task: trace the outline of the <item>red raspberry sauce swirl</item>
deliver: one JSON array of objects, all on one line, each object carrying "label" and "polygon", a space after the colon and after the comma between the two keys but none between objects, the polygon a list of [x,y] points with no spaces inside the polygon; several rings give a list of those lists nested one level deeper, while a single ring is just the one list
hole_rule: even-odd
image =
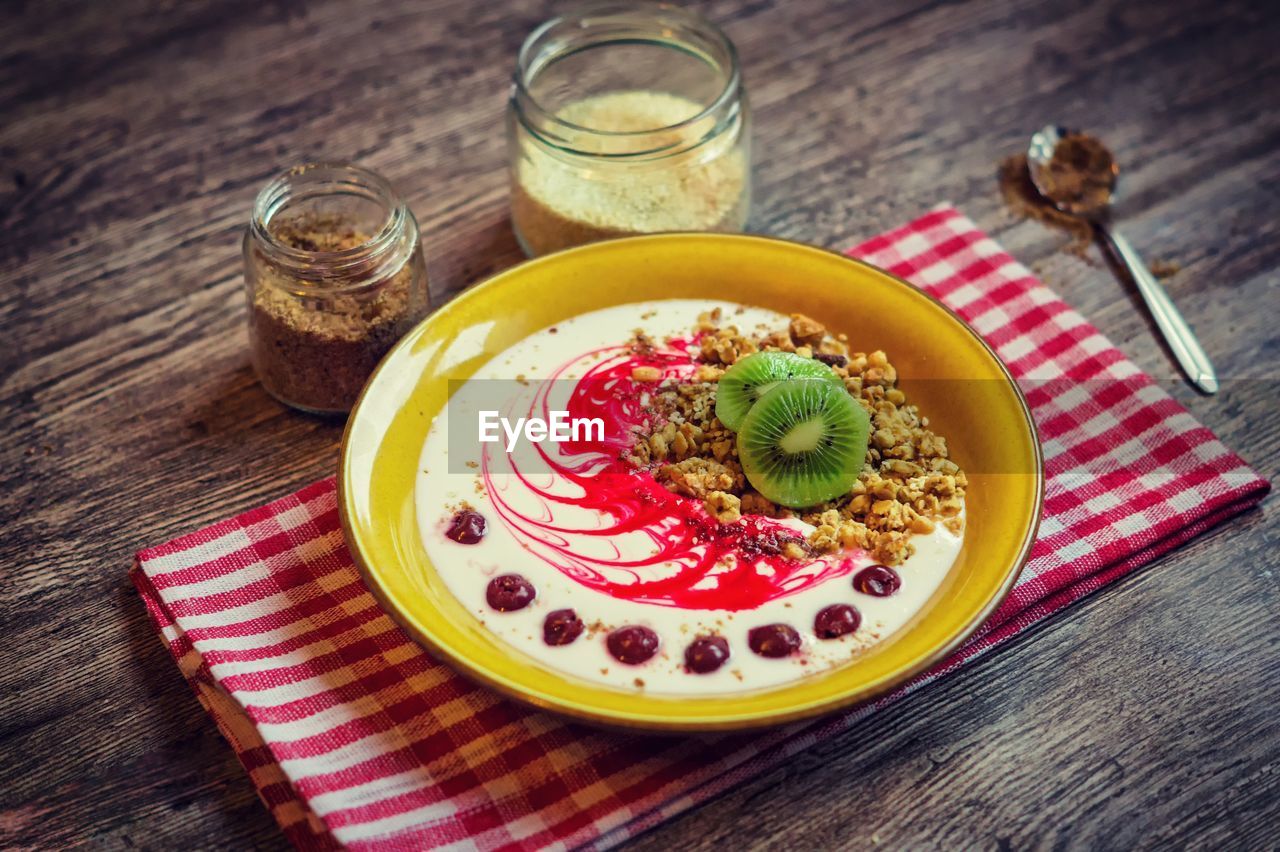
[{"label": "red raspberry sauce swirl", "polygon": [[[657,424],[647,396],[667,381],[690,382],[695,370],[696,339],[674,339],[649,351],[627,346],[606,347],[586,353],[562,365],[538,387],[526,415],[550,419],[552,388],[574,367],[594,363],[574,385],[567,402],[557,401],[570,418],[602,418],[605,424],[604,439],[529,444],[509,456],[500,444],[484,444],[480,463],[486,489],[500,518],[526,550],[585,586],[620,599],[693,610],[747,610],[852,572],[866,554],[851,553],[828,559],[816,557],[793,560],[780,555],[786,541],[803,541],[800,533],[779,521],[751,515],[731,524],[721,524],[707,514],[700,501],[667,491],[648,470],[637,470],[622,459],[640,434],[648,433]],[[631,371],[640,365],[660,368],[664,378],[658,383],[634,382]],[[536,460],[538,470],[520,469],[516,459]]]}]

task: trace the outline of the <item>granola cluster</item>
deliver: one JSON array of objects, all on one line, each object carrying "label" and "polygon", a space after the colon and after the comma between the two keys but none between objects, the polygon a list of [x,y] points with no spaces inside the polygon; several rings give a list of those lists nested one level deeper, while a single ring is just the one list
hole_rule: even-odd
[{"label": "granola cluster", "polygon": [[[849,352],[846,335],[830,335],[821,323],[800,313],[792,315],[788,328],[753,336],[725,323],[718,309],[698,317],[699,361],[692,383],[659,382],[661,375],[639,366],[633,379],[656,384],[650,394],[653,429],[639,435],[626,459],[636,467],[649,469],[668,490],[701,500],[709,513],[723,523],[733,523],[748,513],[773,518],[797,517],[816,528],[804,546],[792,543],[783,555],[794,558],[852,548],[863,548],[884,564],[899,564],[914,552],[911,535],[931,532],[939,522],[958,533],[967,478],[949,457],[945,440],[929,429],[929,423],[897,388],[897,372],[883,351]],[[828,363],[871,416],[872,427],[865,467],[848,495],[799,512],[774,504],[749,487],[737,458],[735,434],[715,417],[716,384],[726,368],[741,358],[761,350],[781,350]]]}]

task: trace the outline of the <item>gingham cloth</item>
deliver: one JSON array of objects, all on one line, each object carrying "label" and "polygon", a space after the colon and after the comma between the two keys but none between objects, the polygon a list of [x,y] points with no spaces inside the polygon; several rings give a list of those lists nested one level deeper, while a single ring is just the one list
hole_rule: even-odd
[{"label": "gingham cloth", "polygon": [[1270,487],[1083,319],[957,211],[943,206],[905,226],[860,245],[851,252],[912,281],[956,310],[993,344],[1025,389],[1044,443],[1047,477],[1045,514],[1033,555],[1011,595],[974,638],[951,659],[872,704],[832,717],[765,732],[689,740],[601,732],[516,705],[468,682],[431,659],[394,624],[365,589],[343,542],[331,478],[275,502],[138,554],[133,579],[164,642],[201,701],[231,744],[273,816],[298,848],[521,848],[608,847],[738,784],[998,645],[1035,622],[1260,501]]}]

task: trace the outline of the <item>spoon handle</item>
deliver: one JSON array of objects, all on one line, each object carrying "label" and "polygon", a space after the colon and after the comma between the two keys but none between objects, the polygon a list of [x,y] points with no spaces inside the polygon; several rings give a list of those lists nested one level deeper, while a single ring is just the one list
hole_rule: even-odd
[{"label": "spoon handle", "polygon": [[1102,232],[1126,267],[1136,284],[1157,325],[1163,334],[1179,364],[1196,386],[1205,393],[1212,394],[1218,392],[1219,386],[1213,366],[1191,329],[1173,303],[1164,287],[1157,281],[1128,240],[1110,227],[1099,227]]}]

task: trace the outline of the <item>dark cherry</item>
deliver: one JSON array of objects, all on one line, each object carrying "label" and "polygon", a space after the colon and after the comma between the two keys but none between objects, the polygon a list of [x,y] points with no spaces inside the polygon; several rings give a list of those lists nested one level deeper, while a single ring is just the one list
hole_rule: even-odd
[{"label": "dark cherry", "polygon": [[846,356],[837,354],[815,353],[812,358],[832,367],[843,367],[848,364],[848,360]]},{"label": "dark cherry", "polygon": [[853,633],[857,630],[860,623],[860,613],[853,607],[846,604],[833,604],[822,609],[815,618],[814,627],[815,633],[819,639],[834,639],[844,635]]},{"label": "dark cherry", "polygon": [[573,609],[559,609],[549,613],[544,620],[543,632],[544,642],[551,646],[560,646],[569,644],[576,640],[582,633],[584,629],[584,624]]},{"label": "dark cherry", "polygon": [[854,589],[864,594],[879,597],[886,597],[895,593],[901,587],[901,578],[894,570],[885,565],[875,564],[861,570],[853,577],[853,585]]},{"label": "dark cherry", "polygon": [[532,584],[522,576],[517,574],[495,576],[488,584],[486,591],[486,599],[490,607],[500,612],[509,612],[522,609],[529,605],[536,597],[536,591]]},{"label": "dark cherry", "polygon": [[606,642],[610,654],[621,663],[632,665],[637,665],[645,662],[655,655],[659,646],[659,637],[654,631],[646,627],[634,625],[628,625],[612,631],[608,636]]},{"label": "dark cherry", "polygon": [[720,636],[711,635],[697,638],[686,648],[685,655],[686,668],[691,672],[699,674],[707,674],[718,670],[728,659],[730,655],[729,645],[726,639]]},{"label": "dark cherry", "polygon": [[748,632],[748,643],[752,651],[763,657],[776,658],[786,657],[798,651],[801,646],[801,637],[795,629],[788,624],[776,623],[753,628]]},{"label": "dark cherry", "polygon": [[446,533],[447,537],[459,543],[469,545],[478,543],[485,536],[487,526],[485,518],[474,510],[466,509],[456,513],[453,517]]}]

